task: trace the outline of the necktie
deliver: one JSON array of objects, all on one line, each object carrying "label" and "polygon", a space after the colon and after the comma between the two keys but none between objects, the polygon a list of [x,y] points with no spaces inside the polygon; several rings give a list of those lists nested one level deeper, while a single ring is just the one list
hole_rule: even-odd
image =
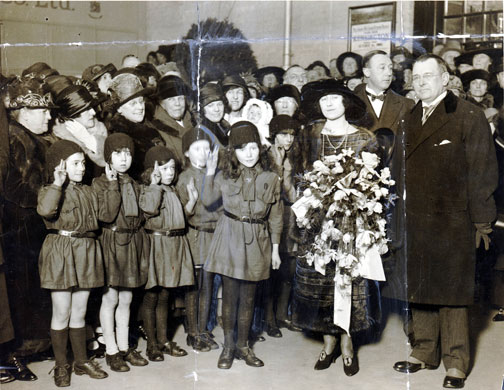
[{"label": "necktie", "polygon": [[428,118],[429,114],[430,116],[431,108],[433,107],[428,106],[424,106],[423,108],[422,125],[423,126]]},{"label": "necktie", "polygon": [[371,101],[372,102],[377,99],[381,101],[384,101],[385,97],[385,93],[379,95],[375,95],[367,91],[366,90],[366,94],[370,97]]}]

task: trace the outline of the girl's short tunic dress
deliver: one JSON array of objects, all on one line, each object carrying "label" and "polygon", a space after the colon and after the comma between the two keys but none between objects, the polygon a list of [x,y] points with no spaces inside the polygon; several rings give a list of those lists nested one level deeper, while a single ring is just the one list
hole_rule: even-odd
[{"label": "girl's short tunic dress", "polygon": [[51,289],[67,289],[72,287],[89,288],[102,287],[104,283],[104,269],[101,246],[95,237],[99,227],[98,220],[107,222],[113,220],[118,210],[120,203],[120,197],[116,183],[107,182],[100,196],[89,186],[71,183],[65,188],[51,185],[41,188],[38,197],[38,204],[37,211],[44,219],[46,227],[50,229],[42,247],[39,258],[39,270],[42,288]]},{"label": "girl's short tunic dress", "polygon": [[194,265],[197,267],[202,267],[207,257],[218,219],[222,214],[222,203],[221,199],[208,206],[204,205],[201,198],[203,191],[203,187],[206,173],[206,169],[199,169],[191,166],[180,174],[176,185],[178,194],[183,205],[187,204],[189,198],[186,187],[192,177],[194,178],[195,186],[198,192],[199,196],[193,211],[191,214],[187,214],[188,227],[187,238],[189,243]]},{"label": "girl's short tunic dress", "polygon": [[148,262],[148,280],[145,288],[147,289],[159,286],[169,288],[192,285],[194,284],[194,269],[189,244],[185,235],[185,218],[182,205],[174,188],[166,185],[151,185],[142,187],[142,192],[140,198],[140,206],[146,215],[145,230],[150,240],[150,250]]},{"label": "girl's short tunic dress", "polygon": [[[105,269],[105,285],[113,287],[135,288],[143,285],[147,282],[149,241],[143,228],[143,216],[139,208],[138,201],[140,193],[139,185],[126,174],[121,174],[118,179],[121,202],[120,207],[114,219],[109,223],[102,225],[100,240],[102,246]],[[99,194],[105,192],[109,182],[105,174],[93,180],[92,186]]]},{"label": "girl's short tunic dress", "polygon": [[252,168],[242,168],[240,176],[236,179],[225,179],[220,171],[213,180],[208,176],[205,181],[204,192],[202,198],[204,204],[211,204],[222,195],[224,214],[219,218],[204,268],[207,271],[216,273],[237,279],[256,282],[270,278],[272,244],[279,244],[282,231],[283,206],[280,200],[280,179],[275,173],[263,170],[259,164]]}]

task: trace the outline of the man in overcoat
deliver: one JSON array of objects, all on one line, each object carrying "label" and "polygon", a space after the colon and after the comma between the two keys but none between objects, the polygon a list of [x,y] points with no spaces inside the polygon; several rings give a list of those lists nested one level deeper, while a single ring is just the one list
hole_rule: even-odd
[{"label": "man in overcoat", "polygon": [[416,342],[408,361],[397,362],[393,367],[399,372],[412,373],[425,368],[432,369],[438,367],[441,358],[447,371],[443,386],[447,388],[462,388],[468,371],[470,357],[467,307],[473,303],[475,280],[475,237],[477,247],[482,237],[487,248],[491,224],[497,215],[493,195],[497,185],[497,163],[492,136],[483,112],[480,108],[458,98],[447,90],[449,75],[446,63],[438,56],[427,54],[418,58],[413,67],[413,84],[420,101],[406,118],[406,144],[405,157],[406,181],[407,293],[412,309],[414,334]]}]

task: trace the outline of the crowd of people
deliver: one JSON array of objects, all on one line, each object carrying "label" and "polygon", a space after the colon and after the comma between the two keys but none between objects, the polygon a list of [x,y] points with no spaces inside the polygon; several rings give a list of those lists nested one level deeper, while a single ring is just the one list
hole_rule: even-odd
[{"label": "crowd of people", "polygon": [[[447,371],[443,387],[462,388],[469,370],[469,337],[467,307],[475,301],[476,247],[482,241],[487,250],[499,206],[499,163],[502,153],[504,76],[501,49],[481,48],[465,51],[459,42],[450,40],[417,58],[405,47],[396,47],[390,54],[376,49],[363,56],[346,51],[326,65],[317,60],[305,68],[268,66],[240,74],[226,74],[222,80],[206,80],[195,88],[163,50],[149,53],[145,63],[133,55],[124,56],[121,66],[94,64],[83,70],[81,77],[62,75],[43,61],[32,64],[19,75],[0,76],[0,175],[2,246],[0,294],[3,309],[0,313],[0,339],[1,383],[38,379],[27,365],[36,360],[55,359],[54,380],[57,387],[71,386],[71,372],[97,379],[107,378],[106,367],[118,373],[164,360],[165,356],[183,357],[188,352],[172,340],[169,329],[179,314],[184,320],[187,346],[202,353],[221,348],[217,368],[230,369],[236,358],[255,368],[266,364],[253,351],[254,343],[282,337],[282,332],[312,332],[324,339],[320,357],[314,357],[315,370],[327,369],[341,355],[346,376],[359,373],[357,348],[371,332],[375,338],[383,327],[382,300],[393,300],[402,315],[412,351],[407,361],[397,362],[392,368],[405,374],[437,367],[443,362]],[[388,251],[381,253],[385,282],[358,275],[351,280],[351,313],[347,328],[334,321],[337,306],[337,263],[328,261],[322,273],[305,256],[320,234],[324,213],[308,229],[297,223],[293,207],[310,186],[303,179],[323,158],[342,154],[378,154],[381,167],[391,171],[395,201],[385,204]],[[502,259],[496,261],[496,306],[504,306]],[[223,329],[224,340],[218,340],[212,331],[218,323]],[[355,222],[344,219],[331,222],[341,229]],[[137,337],[146,338],[146,351],[138,351]],[[219,284],[222,288],[222,308],[215,304]],[[336,249],[344,242],[335,238],[330,247]],[[503,308],[493,320],[504,320]],[[105,357],[105,369],[96,360]]]}]

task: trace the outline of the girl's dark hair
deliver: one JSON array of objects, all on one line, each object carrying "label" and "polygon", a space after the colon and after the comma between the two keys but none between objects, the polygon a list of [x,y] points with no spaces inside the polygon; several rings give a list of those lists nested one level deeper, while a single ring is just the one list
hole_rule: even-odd
[{"label": "girl's dark hair", "polygon": [[[236,156],[235,149],[239,149],[231,146],[227,146],[219,157],[220,163],[220,168],[222,169],[223,175],[225,179],[231,179],[236,180],[240,175],[240,164]],[[267,149],[264,145],[259,145],[260,149],[260,153],[258,163],[265,171],[272,171],[273,162]]]}]

